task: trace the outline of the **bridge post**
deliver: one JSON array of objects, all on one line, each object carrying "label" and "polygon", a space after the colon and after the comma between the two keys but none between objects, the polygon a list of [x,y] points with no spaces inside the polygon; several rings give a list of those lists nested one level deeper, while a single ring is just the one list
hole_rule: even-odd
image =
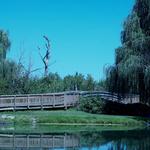
[{"label": "bridge post", "polygon": [[16,94],[14,97],[14,104],[13,111],[17,110],[16,109]]},{"label": "bridge post", "polygon": [[64,107],[66,111],[67,109],[67,95],[68,94],[64,93]]},{"label": "bridge post", "polygon": [[41,110],[43,110],[43,93],[41,96],[40,102],[41,100]]},{"label": "bridge post", "polygon": [[75,93],[73,93],[72,98],[71,104],[72,103],[71,105],[74,106],[75,97]]},{"label": "bridge post", "polygon": [[29,106],[29,95],[27,95],[27,109],[31,108]]},{"label": "bridge post", "polygon": [[56,98],[54,93],[53,98],[53,107],[55,107],[55,102]]}]

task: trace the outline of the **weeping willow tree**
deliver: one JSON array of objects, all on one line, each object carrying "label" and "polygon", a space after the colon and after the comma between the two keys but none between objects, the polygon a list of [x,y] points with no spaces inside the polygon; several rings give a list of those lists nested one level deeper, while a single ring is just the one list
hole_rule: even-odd
[{"label": "weeping willow tree", "polygon": [[140,101],[144,103],[150,103],[150,1],[148,0],[136,0],[135,4],[131,13],[127,18],[123,26],[123,30],[121,34],[121,38],[122,46],[116,49],[115,54],[115,62],[114,66],[110,66],[106,71],[106,81],[109,91],[118,93],[118,94],[122,95],[131,93],[134,94],[139,94],[140,96]]}]

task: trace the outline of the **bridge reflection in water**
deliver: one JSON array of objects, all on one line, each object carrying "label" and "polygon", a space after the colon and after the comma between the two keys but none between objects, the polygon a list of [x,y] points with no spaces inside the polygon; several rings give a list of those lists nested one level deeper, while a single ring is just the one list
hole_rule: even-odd
[{"label": "bridge reflection in water", "polygon": [[147,129],[142,129],[115,131],[84,131],[69,133],[61,132],[63,133],[59,133],[37,134],[13,134],[15,133],[7,134],[0,134],[0,150],[48,150],[52,149],[59,150],[61,149],[66,150],[74,149],[86,150],[90,149],[95,150],[150,150],[150,128],[145,128]]},{"label": "bridge reflection in water", "polygon": [[10,135],[2,134],[4,135],[0,135],[0,150],[3,149],[7,150],[14,149],[20,150],[29,149],[33,149],[35,148],[36,150],[41,149],[53,149],[64,148],[62,149],[69,148],[76,148],[80,146],[79,141],[80,141],[78,137],[74,135],[66,135],[68,134],[60,135],[12,135],[14,134]]}]

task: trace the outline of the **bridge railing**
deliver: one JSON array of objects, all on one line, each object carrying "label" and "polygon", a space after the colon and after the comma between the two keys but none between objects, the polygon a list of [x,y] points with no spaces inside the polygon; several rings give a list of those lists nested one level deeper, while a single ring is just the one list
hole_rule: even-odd
[{"label": "bridge railing", "polygon": [[13,109],[26,109],[41,108],[41,109],[45,108],[49,108],[54,107],[52,108],[63,107],[68,107],[75,104],[78,100],[79,94],[76,92],[64,92],[60,93],[36,94],[16,95],[1,95],[0,98],[0,109],[4,108]]},{"label": "bridge railing", "polygon": [[104,91],[93,91],[95,92],[91,91],[92,92],[88,91],[83,91],[85,92],[81,92],[80,95],[80,96],[87,97],[93,97],[100,96],[101,98],[113,101],[118,101],[122,98],[120,96],[119,98],[117,94]]},{"label": "bridge railing", "polygon": [[118,102],[126,104],[131,103],[138,103],[140,102],[139,97],[139,95],[137,94],[125,94],[124,96],[116,94],[117,93],[113,93],[104,91],[90,91],[92,92],[88,91],[84,91],[80,92],[80,95],[83,97],[94,97],[99,96],[105,100],[109,100],[111,101]]}]

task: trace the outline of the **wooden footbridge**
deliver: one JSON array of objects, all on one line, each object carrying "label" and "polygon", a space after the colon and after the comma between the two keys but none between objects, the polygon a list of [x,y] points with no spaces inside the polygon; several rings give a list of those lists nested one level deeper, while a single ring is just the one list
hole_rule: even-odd
[{"label": "wooden footbridge", "polygon": [[[18,110],[37,109],[42,109],[63,108],[68,109],[66,108],[74,106],[79,102],[79,98],[82,97],[99,96],[104,99],[113,101],[117,101],[120,99],[117,94],[112,94],[108,92],[100,91],[86,92],[88,91],[70,91],[68,92],[55,93],[39,94],[35,94],[17,95],[1,95],[0,98],[0,110]],[[136,101],[140,100],[139,99],[138,97],[139,96],[135,97]],[[130,98],[129,101],[131,100]],[[126,100],[127,102],[127,99]]]}]

